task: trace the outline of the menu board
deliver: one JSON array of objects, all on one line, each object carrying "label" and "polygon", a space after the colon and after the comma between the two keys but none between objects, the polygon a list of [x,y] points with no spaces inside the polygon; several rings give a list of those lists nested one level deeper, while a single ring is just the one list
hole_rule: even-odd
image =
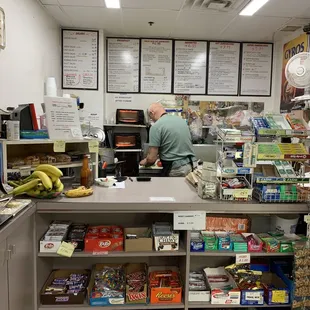
[{"label": "menu board", "polygon": [[238,95],[239,68],[240,52],[240,43],[228,42],[210,42],[209,52],[208,79],[208,95]]},{"label": "menu board", "polygon": [[142,39],[141,56],[141,93],[172,93],[172,61],[173,47],[172,40],[168,40],[148,39]]},{"label": "menu board", "polygon": [[99,41],[99,31],[67,30],[62,30],[62,88],[65,89],[77,89],[98,90],[98,63]]},{"label": "menu board", "polygon": [[174,93],[185,94],[206,94],[206,76],[207,54],[207,43],[200,41],[175,41],[174,64]]},{"label": "menu board", "polygon": [[243,43],[242,62],[242,67],[241,86],[240,95],[247,96],[270,96],[271,94],[272,66],[273,44],[255,43]]},{"label": "menu board", "polygon": [[140,43],[140,39],[112,38],[107,39],[107,68],[108,72],[107,83],[108,92],[125,93],[135,93],[139,92],[139,63]]}]

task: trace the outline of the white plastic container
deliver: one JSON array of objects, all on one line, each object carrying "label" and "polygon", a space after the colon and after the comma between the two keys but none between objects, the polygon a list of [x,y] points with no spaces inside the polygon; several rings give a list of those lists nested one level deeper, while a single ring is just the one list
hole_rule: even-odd
[{"label": "white plastic container", "polygon": [[46,81],[46,96],[51,97],[57,97],[57,88],[56,81],[55,77],[48,77]]},{"label": "white plastic container", "polygon": [[296,233],[296,229],[299,217],[295,215],[279,215],[281,216],[274,215],[273,217],[272,215],[271,225],[272,231],[277,231],[282,232],[286,234],[294,234]]}]

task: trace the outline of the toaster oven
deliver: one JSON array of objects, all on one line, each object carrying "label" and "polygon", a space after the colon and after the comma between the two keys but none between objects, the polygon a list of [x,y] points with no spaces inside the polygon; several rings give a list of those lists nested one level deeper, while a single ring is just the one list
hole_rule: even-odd
[{"label": "toaster oven", "polygon": [[136,133],[115,133],[114,136],[114,144],[115,148],[122,149],[141,149],[141,138],[140,134]]},{"label": "toaster oven", "polygon": [[145,124],[144,111],[142,110],[137,110],[121,109],[117,109],[116,114],[116,123],[119,124],[128,124],[143,125]]}]

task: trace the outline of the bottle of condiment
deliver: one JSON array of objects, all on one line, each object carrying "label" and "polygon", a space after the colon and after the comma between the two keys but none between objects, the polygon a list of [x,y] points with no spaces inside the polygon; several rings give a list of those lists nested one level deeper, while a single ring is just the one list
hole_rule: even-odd
[{"label": "bottle of condiment", "polygon": [[82,186],[89,187],[91,186],[91,172],[89,168],[89,164],[88,157],[87,155],[84,155],[83,160],[83,164],[80,175],[81,179],[80,183],[81,183]]},{"label": "bottle of condiment", "polygon": [[90,172],[90,176],[89,185],[92,186],[93,184],[93,178],[94,180],[93,175],[93,163],[91,157],[91,155],[87,155],[88,159],[89,166]]}]

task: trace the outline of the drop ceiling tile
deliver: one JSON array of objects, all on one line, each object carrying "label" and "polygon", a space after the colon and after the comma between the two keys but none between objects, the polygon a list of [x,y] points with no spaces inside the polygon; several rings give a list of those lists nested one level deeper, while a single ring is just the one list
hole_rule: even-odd
[{"label": "drop ceiling tile", "polygon": [[237,16],[229,25],[223,32],[220,37],[221,39],[228,40],[254,41],[273,41],[273,35],[276,31],[291,19],[286,18],[276,17],[271,17],[255,16],[257,15],[249,17],[247,16]]},{"label": "drop ceiling tile", "polygon": [[223,29],[230,23],[234,16],[226,13],[220,14],[214,14],[206,12],[202,12],[185,10],[180,13],[172,32],[172,37],[190,39],[219,39],[220,34]]},{"label": "drop ceiling tile", "polygon": [[171,10],[180,10],[183,4],[184,0],[121,0],[121,6],[122,8],[143,9],[152,9]]},{"label": "drop ceiling tile", "polygon": [[296,17],[301,15],[303,11],[309,8],[310,8],[310,1],[308,0],[270,0],[254,15],[260,16],[264,16],[285,17]]},{"label": "drop ceiling tile", "polygon": [[66,6],[62,6],[62,8],[67,15],[69,16],[76,27],[94,28],[107,29],[117,29],[122,30],[122,25],[121,10],[115,10],[103,8],[93,7],[80,7]]},{"label": "drop ceiling tile", "polygon": [[44,5],[59,5],[58,1],[56,0],[38,0]]},{"label": "drop ceiling tile", "polygon": [[104,0],[59,0],[57,1],[61,4],[60,5],[72,6],[97,7],[105,7],[105,5]]},{"label": "drop ceiling tile", "polygon": [[[124,30],[126,35],[137,36],[144,36],[148,35],[161,37],[162,36],[166,37],[169,36],[175,24],[178,15],[178,11],[154,10],[143,10],[123,9],[123,20]],[[153,26],[149,26],[148,21],[154,22]]]},{"label": "drop ceiling tile", "polygon": [[55,5],[45,5],[44,7],[46,8],[50,15],[51,15],[63,26],[73,26],[73,24],[70,18],[61,10],[59,6]]}]

